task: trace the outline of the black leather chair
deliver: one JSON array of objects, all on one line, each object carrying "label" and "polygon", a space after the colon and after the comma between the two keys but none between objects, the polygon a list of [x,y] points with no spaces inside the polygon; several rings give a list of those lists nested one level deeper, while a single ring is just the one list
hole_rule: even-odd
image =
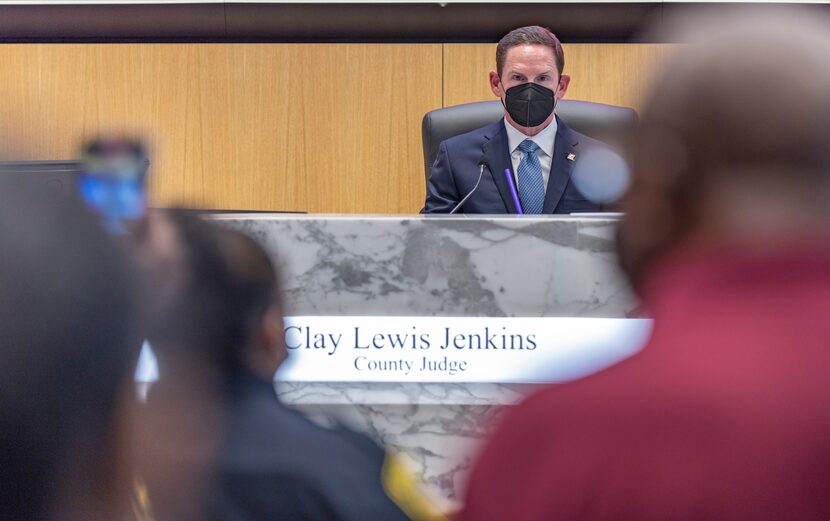
[{"label": "black leather chair", "polygon": [[[496,101],[477,102],[442,108],[426,113],[422,121],[422,135],[425,175],[428,180],[431,166],[437,156],[439,144],[446,139],[487,125],[500,119],[504,113],[501,101]],[[563,122],[572,129],[600,141],[614,142],[637,122],[637,112],[630,108],[583,101],[563,99],[557,103],[556,111]]]}]

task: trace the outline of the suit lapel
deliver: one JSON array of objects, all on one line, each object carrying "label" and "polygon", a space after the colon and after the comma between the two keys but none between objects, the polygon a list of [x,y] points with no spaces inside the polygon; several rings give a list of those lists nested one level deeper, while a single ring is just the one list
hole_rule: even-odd
[{"label": "suit lapel", "polygon": [[553,214],[568,184],[570,177],[574,161],[568,159],[569,154],[574,154],[574,148],[578,143],[577,138],[567,126],[557,117],[557,130],[550,173],[542,213],[545,214]]},{"label": "suit lapel", "polygon": [[512,173],[512,165],[510,159],[510,154],[508,148],[508,141],[503,118],[498,122],[489,126],[485,131],[485,137],[487,139],[482,146],[482,151],[488,162],[488,167],[492,175],[508,213],[513,214],[517,212],[505,175],[505,169],[510,168]]}]

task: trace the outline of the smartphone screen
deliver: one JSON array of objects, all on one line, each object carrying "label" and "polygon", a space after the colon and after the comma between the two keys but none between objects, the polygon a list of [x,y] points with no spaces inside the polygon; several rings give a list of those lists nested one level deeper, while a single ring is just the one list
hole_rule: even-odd
[{"label": "smartphone screen", "polygon": [[146,172],[149,164],[143,146],[137,142],[122,140],[92,142],[85,147],[83,153],[83,170],[78,180],[80,194],[87,205],[99,214],[105,227],[113,233],[123,234],[129,230],[130,224],[143,217],[146,211]]}]

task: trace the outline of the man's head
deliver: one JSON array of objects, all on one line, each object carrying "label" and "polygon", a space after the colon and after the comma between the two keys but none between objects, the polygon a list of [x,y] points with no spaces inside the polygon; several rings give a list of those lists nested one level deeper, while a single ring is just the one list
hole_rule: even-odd
[{"label": "man's head", "polygon": [[494,94],[501,99],[505,107],[505,117],[509,123],[527,135],[534,135],[545,129],[554,118],[553,109],[555,102],[565,96],[571,77],[562,74],[564,67],[564,54],[560,42],[548,29],[537,26],[529,26],[513,30],[501,39],[496,49],[496,70],[489,72],[489,84]]},{"label": "man's head", "polygon": [[645,108],[631,153],[633,178],[625,204],[627,214],[620,227],[620,261],[637,284],[655,261],[691,242],[776,245],[817,229],[825,230],[830,222],[830,131],[830,31],[809,20],[783,14],[774,18],[766,17],[697,21],[696,30],[684,39],[688,44],[677,50],[655,86]]},{"label": "man's head", "polygon": [[132,273],[128,259],[92,215],[70,200],[42,190],[41,184],[0,178],[0,398],[0,519],[113,519],[130,483],[121,449],[122,407],[132,395],[131,370],[137,358],[139,343],[132,325]]},{"label": "man's head", "polygon": [[151,283],[152,293],[147,300],[151,315],[148,320],[149,338],[161,357],[178,355],[206,360],[220,373],[245,370],[270,379],[286,355],[283,339],[282,322],[278,304],[278,284],[275,270],[266,252],[252,239],[243,233],[224,228],[182,211],[156,212],[148,218],[144,237],[142,258]]},{"label": "man's head", "polygon": [[210,480],[213,462],[220,444],[229,401],[233,395],[233,383],[242,380],[238,376],[249,373],[269,382],[285,356],[282,322],[279,310],[276,272],[267,255],[258,244],[246,235],[203,220],[195,215],[182,210],[152,211],[135,233],[133,246],[144,280],[145,331],[158,359],[160,379],[152,387],[136,429],[136,452],[155,516],[172,519],[204,519],[204,491]]}]

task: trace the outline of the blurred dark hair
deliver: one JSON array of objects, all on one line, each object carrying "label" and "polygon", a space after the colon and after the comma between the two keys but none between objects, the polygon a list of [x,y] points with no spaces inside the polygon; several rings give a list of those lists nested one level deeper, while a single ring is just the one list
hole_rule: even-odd
[{"label": "blurred dark hair", "polygon": [[[266,253],[258,243],[243,233],[222,227],[183,210],[169,210],[164,212],[175,230],[181,250],[181,277],[172,297],[158,307],[148,327],[150,342],[161,350],[182,349],[186,355],[207,356],[214,367],[224,372],[240,369],[244,361],[244,351],[249,345],[263,316],[270,307],[278,304],[278,282],[274,267]],[[164,277],[169,274],[160,273],[156,276]]]},{"label": "blurred dark hair", "polygon": [[549,47],[553,52],[556,61],[558,73],[561,75],[564,69],[564,54],[563,49],[559,40],[549,29],[539,26],[527,26],[512,30],[499,41],[496,51],[496,70],[500,77],[502,75],[507,52],[510,48],[521,45],[541,45]]},{"label": "blurred dark hair", "polygon": [[[830,72],[827,56],[830,51],[830,32],[822,21],[805,17],[803,12],[780,8],[749,16],[716,16],[684,17],[663,23],[666,32],[681,42],[653,83],[630,147],[632,180],[623,205],[626,213],[619,229],[618,251],[622,267],[636,286],[657,261],[680,247],[705,225],[714,230],[726,229],[722,216],[713,209],[720,205],[767,210],[779,223],[800,214],[818,223],[825,215],[830,194]],[[777,241],[771,228],[764,231],[770,244]],[[797,81],[808,71],[809,81]]]},{"label": "blurred dark hair", "polygon": [[72,495],[66,488],[82,493],[106,494],[115,485],[106,470],[113,465],[115,416],[120,392],[129,382],[139,348],[132,320],[132,271],[126,255],[94,218],[75,200],[42,190],[42,186],[24,179],[0,179],[0,363],[0,519],[67,519],[61,501]]}]

